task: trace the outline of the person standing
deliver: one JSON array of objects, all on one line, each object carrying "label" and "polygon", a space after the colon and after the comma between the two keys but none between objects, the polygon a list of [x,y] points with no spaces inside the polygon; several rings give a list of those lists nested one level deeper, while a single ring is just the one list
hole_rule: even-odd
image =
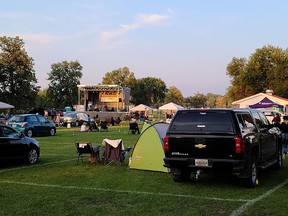
[{"label": "person standing", "polygon": [[275,126],[279,127],[279,126],[281,122],[281,118],[279,114],[277,112],[272,121],[272,122]]},{"label": "person standing", "polygon": [[48,111],[46,110],[44,110],[44,116],[47,120],[48,118]]},{"label": "person standing", "polygon": [[282,150],[285,157],[288,151],[288,116],[284,116],[283,118],[283,122],[280,125],[280,129],[282,133]]},{"label": "person standing", "polygon": [[115,121],[112,115],[110,119],[110,123],[113,127],[115,125]]}]

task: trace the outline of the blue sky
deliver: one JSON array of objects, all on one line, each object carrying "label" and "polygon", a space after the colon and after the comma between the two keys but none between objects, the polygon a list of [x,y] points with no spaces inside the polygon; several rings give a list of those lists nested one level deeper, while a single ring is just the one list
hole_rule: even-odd
[{"label": "blue sky", "polygon": [[269,45],[286,49],[288,42],[288,30],[286,22],[288,21],[288,1],[281,0],[275,1],[269,0],[185,0],[101,0],[14,0],[10,1],[1,1],[0,14],[0,35],[12,37],[18,36],[25,41],[25,48],[29,56],[34,59],[36,75],[39,85],[43,88],[48,87],[47,74],[51,69],[51,64],[66,61],[73,61],[78,60],[83,67],[81,84],[99,84],[106,73],[127,66],[137,79],[147,77],[154,77],[162,79],[168,87],[175,86],[181,91],[184,97],[193,96],[197,93],[212,93],[224,95],[230,83],[230,79],[226,74],[226,67],[233,57],[243,57],[247,58],[259,48]]}]

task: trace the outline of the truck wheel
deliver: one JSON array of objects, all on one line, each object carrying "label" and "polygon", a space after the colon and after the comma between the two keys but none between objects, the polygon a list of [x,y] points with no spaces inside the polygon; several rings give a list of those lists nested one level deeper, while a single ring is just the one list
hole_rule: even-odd
[{"label": "truck wheel", "polygon": [[249,174],[248,178],[244,179],[244,186],[250,188],[255,188],[258,184],[258,167],[257,162],[255,157],[252,157],[248,168],[249,169],[248,172],[248,176]]},{"label": "truck wheel", "polygon": [[277,162],[274,164],[273,168],[277,169],[277,170],[281,169],[283,164],[283,160],[282,149],[280,148],[278,148],[277,158]]},{"label": "truck wheel", "polygon": [[176,182],[185,182],[189,181],[191,173],[190,171],[182,170],[178,170],[176,171],[172,171],[173,180]]}]

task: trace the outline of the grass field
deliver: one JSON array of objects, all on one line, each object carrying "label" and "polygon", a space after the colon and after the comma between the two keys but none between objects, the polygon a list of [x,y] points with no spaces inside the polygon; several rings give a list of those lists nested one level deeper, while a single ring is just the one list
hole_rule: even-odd
[{"label": "grass field", "polygon": [[125,147],[133,145],[139,135],[127,134],[129,128],[125,125],[110,127],[108,132],[97,132],[85,133],[73,132],[74,128],[59,128],[55,137],[36,137],[41,146],[41,155],[38,163],[32,166],[20,164],[0,166],[0,215],[107,215],[201,215],[287,215],[288,185],[288,174],[287,159],[285,160],[283,169],[279,171],[268,170],[261,173],[259,187],[255,189],[247,189],[239,186],[236,178],[221,178],[210,175],[203,174],[197,182],[193,175],[188,183],[175,183],[170,174],[157,172],[134,170],[129,169],[127,159],[123,166],[107,166],[90,164],[87,159],[77,165],[77,155],[74,142],[87,141],[99,146],[104,138],[113,139],[123,139]]}]

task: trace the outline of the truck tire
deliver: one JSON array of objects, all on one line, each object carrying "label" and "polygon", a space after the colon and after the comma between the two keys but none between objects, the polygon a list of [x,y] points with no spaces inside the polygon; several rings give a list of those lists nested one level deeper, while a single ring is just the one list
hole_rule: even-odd
[{"label": "truck tire", "polygon": [[172,170],[173,181],[174,180],[176,182],[185,182],[189,181],[191,174],[191,172],[186,170]]},{"label": "truck tire", "polygon": [[278,148],[277,155],[277,161],[273,166],[274,169],[278,170],[282,168],[283,162],[282,148]]},{"label": "truck tire", "polygon": [[255,155],[253,158],[252,156],[250,163],[249,162],[248,173],[248,178],[243,179],[244,186],[248,188],[255,188],[258,184],[258,166],[257,161]]}]

